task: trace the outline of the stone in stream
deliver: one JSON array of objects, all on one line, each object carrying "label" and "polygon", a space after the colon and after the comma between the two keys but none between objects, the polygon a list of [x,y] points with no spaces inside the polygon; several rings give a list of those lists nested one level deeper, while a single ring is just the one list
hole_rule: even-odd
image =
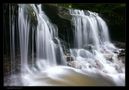
[{"label": "stone in stream", "polygon": [[67,56],[66,59],[68,61],[74,61],[73,57],[69,56]]},{"label": "stone in stream", "polygon": [[118,60],[122,60],[122,63],[125,63],[125,49],[124,49],[120,50],[120,52],[118,54]]}]

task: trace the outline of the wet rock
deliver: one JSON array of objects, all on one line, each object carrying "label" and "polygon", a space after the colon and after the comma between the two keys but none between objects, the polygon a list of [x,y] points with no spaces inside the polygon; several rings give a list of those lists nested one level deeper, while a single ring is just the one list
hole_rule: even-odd
[{"label": "wet rock", "polygon": [[90,45],[86,45],[82,46],[85,47],[83,48],[93,53],[95,49],[95,47],[93,45],[89,44]]},{"label": "wet rock", "polygon": [[61,7],[58,9],[59,13],[58,12],[59,17],[60,17],[67,20],[71,20],[72,18],[73,17],[69,14],[69,10],[65,8]]},{"label": "wet rock", "polygon": [[69,55],[66,55],[65,57],[67,61],[67,62],[74,61],[73,57]]},{"label": "wet rock", "polygon": [[114,45],[117,47],[121,48],[125,48],[126,47],[126,43],[124,42],[113,41]]},{"label": "wet rock", "polygon": [[125,63],[125,56],[120,56],[119,55],[118,60],[121,60],[124,65]]},{"label": "wet rock", "polygon": [[113,59],[112,60],[113,55],[111,54],[104,54],[104,57],[108,60],[112,61]]},{"label": "wet rock", "polygon": [[120,51],[118,55],[118,58],[120,61],[121,59],[124,64],[125,62],[125,49],[124,49],[120,50]]},{"label": "wet rock", "polygon": [[69,62],[68,65],[69,66],[79,69],[83,68],[82,67],[81,63],[79,63],[79,62],[74,60],[74,61]]},{"label": "wet rock", "polygon": [[115,68],[119,73],[122,73],[123,72],[121,67],[116,65]]},{"label": "wet rock", "polygon": [[102,63],[101,65],[101,62],[98,60],[94,61],[96,62],[96,66],[94,67],[101,69],[104,67]]},{"label": "wet rock", "polygon": [[79,51],[79,55],[84,58],[88,58],[87,57],[89,58],[93,58],[93,56],[89,51],[82,49]]},{"label": "wet rock", "polygon": [[121,51],[120,49],[119,56],[125,56],[125,49],[122,49]]}]

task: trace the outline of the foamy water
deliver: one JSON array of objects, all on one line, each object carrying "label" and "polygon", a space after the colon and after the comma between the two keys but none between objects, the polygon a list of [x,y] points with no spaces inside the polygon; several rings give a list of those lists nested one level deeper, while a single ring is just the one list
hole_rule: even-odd
[{"label": "foamy water", "polygon": [[[118,52],[121,50],[120,49],[116,47],[111,43],[108,32],[108,28],[105,21],[96,13],[90,11],[86,12],[90,14],[87,15],[83,10],[70,10],[70,14],[72,15],[72,23],[75,27],[74,32],[74,48],[70,49],[70,55],[73,59],[73,61],[67,62],[65,58],[63,57],[65,56],[63,51],[62,46],[58,37],[58,29],[51,23],[49,19],[45,14],[42,9],[41,5],[28,4],[30,5],[23,4],[19,4],[18,23],[19,30],[20,54],[21,57],[19,61],[20,61],[21,66],[20,67],[20,73],[16,74],[13,73],[5,79],[4,85],[7,86],[125,86],[125,64],[121,62],[123,61],[118,59],[117,55],[119,55],[114,52]],[[29,61],[28,57],[29,41],[30,29],[31,27],[28,12],[27,14],[29,8],[31,8],[37,19],[37,24],[36,33],[33,32],[32,38],[33,37],[35,33],[35,37],[36,38],[31,39],[33,40],[32,47],[35,42],[36,49],[36,57],[33,56]],[[15,41],[13,37],[12,39],[13,43],[12,43],[14,56],[13,57],[15,56],[15,51],[14,53],[15,45],[14,47]],[[15,60],[12,59],[13,63],[11,63],[11,66],[14,67],[16,63],[15,64]],[[66,66],[66,63],[68,63],[71,66]],[[32,49],[32,50],[34,54],[34,47],[33,46]],[[12,35],[14,38],[14,34],[12,31]],[[13,71],[14,68],[10,69]],[[32,28],[33,30],[34,32],[34,28]],[[56,42],[53,41],[55,40]]]},{"label": "foamy water", "polygon": [[[27,73],[23,74],[20,80],[22,80],[22,84],[19,82],[18,81],[12,83],[12,84],[10,83],[11,86],[22,86],[20,85],[25,86],[111,86],[115,85],[113,81],[108,78],[106,77],[108,76],[103,77],[102,75],[98,73],[97,75],[97,73],[94,75],[90,75],[89,73],[89,75],[85,72],[80,71],[82,70],[71,68],[72,67],[61,66],[57,66],[55,67],[49,68],[46,70],[39,73],[40,72],[36,73],[37,72],[30,74],[31,73]],[[21,77],[18,75],[16,76],[15,74],[15,79],[19,80],[17,79]],[[12,79],[14,79],[13,77]]]}]

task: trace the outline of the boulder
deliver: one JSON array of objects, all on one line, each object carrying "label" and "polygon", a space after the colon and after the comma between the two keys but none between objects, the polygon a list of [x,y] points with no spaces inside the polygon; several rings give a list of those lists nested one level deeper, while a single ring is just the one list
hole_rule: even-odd
[{"label": "boulder", "polygon": [[74,61],[73,57],[71,56],[65,56],[65,57],[67,61],[67,62]]}]

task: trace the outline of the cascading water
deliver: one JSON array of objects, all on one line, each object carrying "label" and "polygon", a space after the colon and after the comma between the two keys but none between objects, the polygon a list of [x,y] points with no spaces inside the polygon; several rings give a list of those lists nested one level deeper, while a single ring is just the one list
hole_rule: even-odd
[{"label": "cascading water", "polygon": [[[69,11],[72,16],[72,22],[75,27],[74,34],[74,49],[70,49],[70,53],[74,60],[68,64],[72,63],[73,67],[66,66],[66,61],[65,57],[60,40],[58,37],[58,28],[50,22],[49,18],[46,16],[42,9],[42,5],[38,4],[39,5],[31,4],[18,4],[18,28],[17,32],[19,33],[20,55],[20,70],[19,72],[11,73],[11,77],[10,75],[9,80],[12,82],[5,82],[5,86],[111,86],[118,85],[123,86],[125,83],[125,70],[125,66],[119,60],[118,62],[117,55],[113,52],[119,52],[119,49],[114,46],[110,41],[108,33],[108,28],[104,20],[95,13],[89,11],[85,12],[82,10],[72,10],[70,9]],[[11,67],[12,65],[11,71],[13,71],[16,67],[15,62],[16,64],[15,55],[15,41],[14,34],[14,27],[16,23],[14,23],[12,19],[14,18],[10,17],[13,23],[10,22],[10,27],[12,24],[12,30],[11,28],[10,34],[11,40],[10,38],[12,52]],[[32,19],[36,19],[37,25],[33,26],[32,22]],[[29,56],[31,52],[32,58],[29,57]],[[32,46],[30,49],[30,45]],[[32,40],[32,42],[29,41]],[[30,53],[28,52],[31,51]]]},{"label": "cascading water", "polygon": [[28,45],[29,37],[30,25],[30,21],[28,19],[28,15],[25,13],[27,12],[26,7],[25,5],[19,5],[18,21],[19,33],[20,48],[21,60],[21,71],[22,73],[25,72],[23,73],[27,72],[25,71],[29,69],[28,64]]},{"label": "cascading water", "polygon": [[[39,73],[47,69],[47,68],[59,65],[66,65],[66,61],[64,57],[63,51],[59,40],[56,26],[53,25],[49,20],[45,14],[42,10],[42,9],[41,5],[37,5],[31,4],[28,5],[24,4],[19,4],[18,13],[18,20],[19,38],[20,46],[21,68],[21,74],[18,78],[20,77],[22,82],[24,83],[26,79],[25,80],[25,75],[31,75],[37,72],[39,72]],[[37,26],[36,33],[34,33],[33,26],[32,29],[32,34],[35,34],[36,38],[35,37],[36,51],[36,62],[34,62],[35,57],[33,55],[32,60],[29,60],[28,56],[29,46],[29,37],[31,25],[30,24],[31,18],[28,12],[29,12],[29,9],[33,9],[33,13],[35,16],[37,20]],[[17,85],[17,80],[15,83],[12,79],[12,83],[14,83],[14,85]],[[32,37],[33,43],[31,44],[34,44],[34,37]],[[34,47],[32,47],[33,54],[34,52]],[[12,34],[14,34],[14,30],[12,30]],[[12,39],[13,43],[14,43],[14,38],[13,41]],[[58,54],[58,56],[55,55]],[[57,43],[54,42],[56,41]],[[34,65],[29,65],[32,64]],[[31,35],[33,36],[35,35]],[[13,64],[15,64],[14,62]],[[13,74],[12,76],[14,76]]]},{"label": "cascading water", "polygon": [[[45,14],[42,10],[41,5],[36,6],[39,8],[37,10],[35,9],[34,10],[36,13],[38,23],[37,28],[37,33],[36,44],[37,44],[36,48],[37,52],[36,51],[37,55],[37,60],[40,59],[47,60],[47,63],[45,64],[49,64],[46,66],[55,66],[60,64],[61,65],[66,65],[66,60],[64,60],[64,56],[62,50],[62,46],[61,48],[60,41],[58,39],[58,35],[57,31],[58,33],[56,26],[55,27],[51,24],[49,20]],[[61,59],[59,60],[58,61],[60,62],[57,62],[57,58],[56,56],[57,52],[59,52]],[[57,40],[57,43],[54,43],[54,40]],[[37,8],[33,6],[35,5],[33,5],[31,6],[34,8]],[[38,11],[39,9],[39,13]],[[58,48],[58,51],[57,50]]]},{"label": "cascading water", "polygon": [[[90,11],[76,10],[70,9],[69,12],[72,16],[72,23],[74,26],[75,27],[74,32],[74,49],[72,49],[70,50],[71,54],[75,60],[76,64],[77,64],[76,67],[79,68],[80,68],[85,71],[89,71],[89,72],[93,73],[102,72],[100,73],[106,77],[107,76],[108,76],[113,79],[117,86],[118,85],[124,85],[125,83],[125,68],[124,64],[120,61],[118,60],[117,55],[115,52],[119,52],[120,49],[119,49],[113,45],[110,41],[108,32],[108,28],[105,21],[96,13]],[[120,81],[120,82],[117,81],[121,80]]]}]

